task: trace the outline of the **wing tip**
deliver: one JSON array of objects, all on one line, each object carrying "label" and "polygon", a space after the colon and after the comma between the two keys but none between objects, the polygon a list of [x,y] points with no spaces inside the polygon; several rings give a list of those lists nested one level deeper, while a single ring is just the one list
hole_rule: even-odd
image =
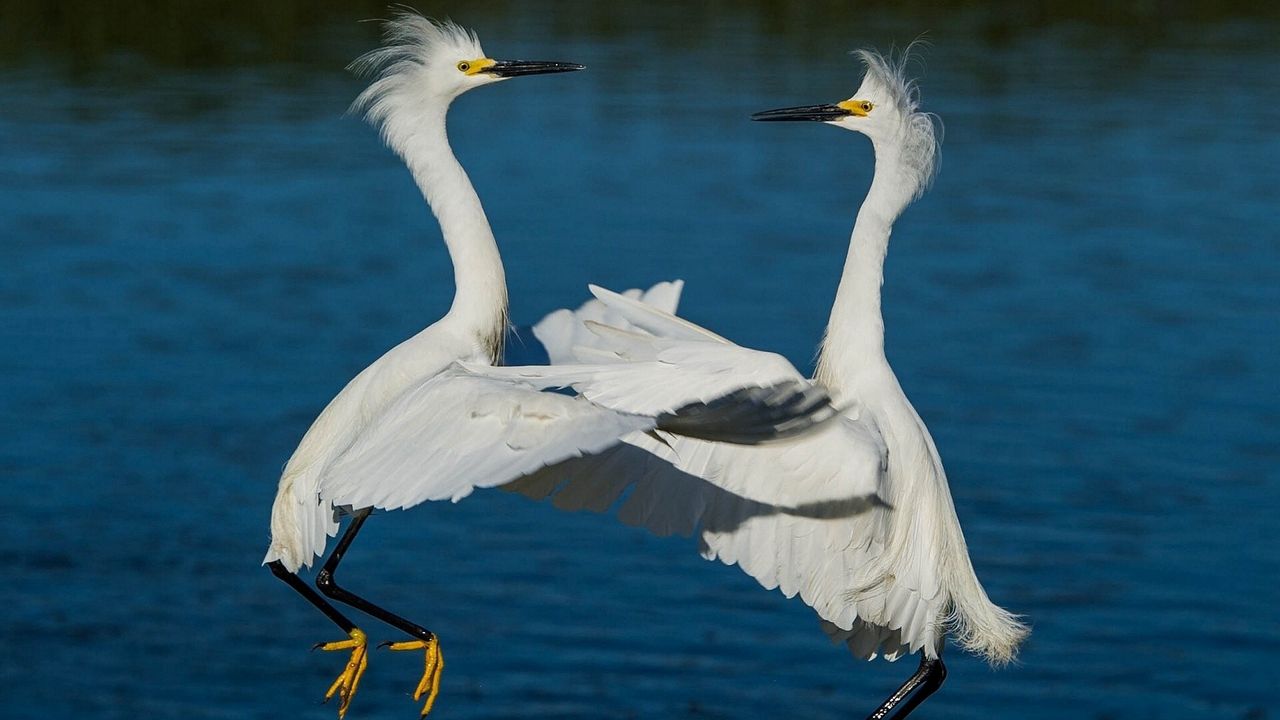
[{"label": "wing tip", "polygon": [[675,434],[708,441],[752,445],[787,439],[815,429],[839,416],[825,390],[801,381],[793,381],[764,386],[743,387],[711,400],[694,402],[659,417],[658,428]]}]

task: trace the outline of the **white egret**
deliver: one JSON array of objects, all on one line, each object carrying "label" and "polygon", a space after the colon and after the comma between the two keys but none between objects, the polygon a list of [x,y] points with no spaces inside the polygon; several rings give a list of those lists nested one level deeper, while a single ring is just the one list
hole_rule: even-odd
[{"label": "white egret", "polygon": [[[934,176],[937,142],[932,118],[918,109],[918,92],[902,66],[872,52],[860,51],[866,74],[856,94],[837,104],[788,108],[753,115],[763,121],[821,121],[868,136],[875,152],[875,176],[855,222],[849,251],[818,360],[816,379],[846,411],[839,422],[779,445],[744,447],[677,437],[631,436],[627,444],[521,481],[510,487],[535,498],[550,496],[563,509],[606,510],[620,503],[620,518],[662,534],[698,532],[704,557],[738,565],[767,588],[799,596],[819,613],[825,633],[863,659],[921,652],[919,670],[869,717],[884,718],[896,707],[901,719],[941,685],[946,672],[940,656],[948,633],[962,647],[997,665],[1010,661],[1029,630],[1017,617],[991,602],[974,572],[935,443],[901,388],[885,356],[880,302],[884,260],[892,225],[908,205],[925,191]],[[555,363],[574,359],[599,363],[642,357],[674,339],[703,341],[708,352],[729,342],[673,315],[675,300],[662,309],[596,289],[597,298],[578,310],[553,313],[535,328]],[[586,389],[599,379],[594,369],[565,365],[555,379]]]},{"label": "white egret", "polygon": [[[356,67],[376,72],[376,79],[355,101],[408,166],[438,221],[454,267],[456,289],[452,306],[443,318],[386,353],[352,379],[315,420],[284,468],[271,514],[271,541],[263,563],[346,632],[348,638],[316,647],[352,654],[325,697],[339,696],[339,717],[345,715],[367,665],[367,637],[325,597],[356,608],[409,634],[414,639],[390,644],[392,650],[424,650],[425,668],[413,698],[427,697],[421,714],[429,713],[438,693],[443,660],[436,634],[339,587],[334,574],[371,510],[406,508],[428,500],[463,498],[475,488],[497,486],[552,463],[605,449],[630,433],[663,430],[738,442],[754,442],[801,430],[834,414],[825,392],[813,388],[782,358],[761,353],[721,356],[719,362],[684,368],[677,361],[653,359],[624,367],[609,381],[628,388],[640,382],[661,382],[664,391],[652,393],[642,403],[617,402],[611,407],[484,373],[499,359],[507,324],[507,292],[499,252],[476,192],[448,146],[445,117],[450,103],[464,91],[511,77],[581,70],[581,64],[535,61],[497,61],[486,56],[475,36],[459,27],[406,12],[387,24],[388,45],[357,60]],[[315,579],[319,594],[295,574],[323,553],[327,538],[338,533],[337,511],[348,511],[353,519]],[[738,362],[753,368],[749,374],[734,373]],[[610,383],[600,384],[602,398],[610,400]]]}]

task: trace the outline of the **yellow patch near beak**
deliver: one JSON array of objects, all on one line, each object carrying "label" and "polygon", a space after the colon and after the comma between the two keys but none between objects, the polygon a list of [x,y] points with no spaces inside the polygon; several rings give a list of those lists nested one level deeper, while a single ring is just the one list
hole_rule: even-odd
[{"label": "yellow patch near beak", "polygon": [[459,62],[457,66],[458,70],[469,76],[477,74],[497,64],[496,61],[490,58],[480,58],[473,60]]},{"label": "yellow patch near beak", "polygon": [[862,117],[867,117],[874,107],[874,104],[869,101],[863,100],[851,99],[837,103],[837,107],[847,111],[853,116]]}]

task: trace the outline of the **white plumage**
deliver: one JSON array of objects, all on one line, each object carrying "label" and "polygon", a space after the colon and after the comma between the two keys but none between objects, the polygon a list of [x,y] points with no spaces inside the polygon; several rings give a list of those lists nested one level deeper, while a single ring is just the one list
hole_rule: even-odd
[{"label": "white plumage", "polygon": [[[682,380],[690,379],[693,386],[682,393],[697,394],[697,386],[733,385],[751,380],[769,386],[801,382],[799,374],[782,356],[743,348],[681,318],[600,288],[592,288],[598,298],[577,311],[584,316],[611,315],[617,324],[608,329],[590,320],[582,325],[593,330],[594,344],[567,349],[560,342],[567,337],[550,333],[542,322],[533,329],[552,357],[578,354],[577,360],[612,361],[604,364],[571,364],[523,368],[494,368],[496,374],[538,379],[543,382],[570,385],[603,406],[633,411],[653,411],[649,404],[671,391],[655,372],[653,382],[620,383],[612,378],[637,366],[637,359],[654,356],[680,362],[671,368],[672,384],[679,390]],[[773,443],[744,446],[707,442],[662,432],[625,438],[628,444],[646,450],[662,460],[655,468],[670,466],[670,470],[700,479],[743,499],[780,507],[801,509],[826,503],[870,503],[879,487],[878,477],[885,462],[885,448],[875,427],[860,418],[857,406],[846,408],[843,416],[800,437]],[[610,393],[596,393],[597,385]]]},{"label": "white plumage", "polygon": [[[998,665],[1012,659],[1028,628],[989,600],[974,572],[936,448],[924,424],[906,398],[884,355],[880,290],[891,225],[910,202],[924,192],[934,174],[937,144],[931,117],[919,112],[916,87],[904,77],[903,67],[864,50],[865,79],[855,96],[839,104],[759,113],[759,120],[820,120],[868,135],[875,149],[876,174],[856,222],[847,259],[820,356],[816,378],[846,410],[843,417],[815,432],[779,444],[745,447],[665,435],[632,435],[625,445],[522,480],[510,488],[536,498],[550,496],[561,509],[605,511],[617,504],[621,519],[661,534],[698,534],[704,557],[737,565],[767,588],[800,598],[817,611],[828,634],[861,658],[895,658],[918,651],[937,659],[948,632],[967,649]],[[677,300],[665,292],[653,306],[597,291],[597,298],[575,311],[556,311],[535,329],[555,361],[600,362],[611,355],[617,362],[663,349],[677,340],[691,348],[682,359],[689,364],[699,349],[710,360],[728,341],[671,315]],[[561,371],[588,394],[592,378],[571,378],[574,372],[596,372],[586,367]],[[614,330],[595,326],[598,317],[610,320]]]},{"label": "white plumage", "polygon": [[510,383],[472,375],[463,370],[451,368],[406,390],[370,422],[361,436],[326,468],[318,489],[319,496],[339,505],[401,510],[428,500],[460,500],[479,487],[490,487],[567,458],[601,450],[631,432],[653,429],[657,421],[650,417],[617,413],[561,394],[537,392]]},{"label": "white plumage", "polygon": [[[891,223],[931,179],[936,149],[932,122],[917,111],[914,92],[897,67],[870,53],[861,54],[868,70],[859,97],[836,106],[847,116],[822,118],[869,135],[877,151],[876,175],[858,219],[819,363],[816,388],[778,355],[748,350],[673,315],[681,287],[677,282],[625,297],[594,288],[597,299],[575,312],[555,313],[535,330],[557,366],[496,369],[508,323],[505,275],[494,239],[474,189],[449,148],[444,119],[451,101],[464,91],[514,75],[581,69],[564,63],[503,63],[487,58],[473,34],[407,13],[388,24],[389,45],[356,63],[377,77],[356,102],[408,166],[439,222],[454,267],[456,288],[453,306],[439,321],[387,352],[348,383],[315,420],[284,469],[272,511],[272,537],[264,563],[350,634],[324,649],[352,649],[352,659],[328,693],[341,695],[344,713],[364,671],[365,634],[294,576],[337,531],[336,513],[343,508],[358,511],[345,537],[316,580],[323,593],[389,622],[417,639],[403,645],[426,650],[427,666],[414,697],[429,691],[424,714],[435,700],[441,667],[434,634],[340,588],[332,578],[342,554],[372,508],[405,508],[427,500],[460,499],[476,488],[502,485],[570,509],[605,510],[617,504],[622,519],[662,534],[698,532],[704,556],[739,566],[765,586],[802,599],[819,613],[828,632],[862,658],[919,651],[936,660],[948,629],[968,648],[1000,663],[1012,657],[1026,630],[1015,617],[991,603],[974,575],[935,448],[884,359],[879,290]],[[762,442],[806,430],[832,416],[831,396],[845,412],[813,433],[778,442]],[[578,396],[547,393],[554,386],[573,386]]]},{"label": "white plumage", "polygon": [[[582,68],[562,63],[497,62],[487,58],[474,35],[450,23],[439,24],[409,13],[387,24],[389,44],[355,63],[377,77],[355,103],[380,128],[386,143],[404,159],[437,218],[455,269],[456,295],[445,317],[387,352],[348,383],[315,420],[284,469],[271,514],[272,537],[264,563],[280,562],[290,573],[310,564],[337,530],[337,509],[402,509],[430,500],[461,499],[478,487],[493,487],[560,461],[603,450],[628,435],[661,428],[724,440],[756,442],[802,430],[833,415],[826,392],[816,389],[782,358],[770,355],[767,371],[760,371],[760,355],[740,348],[747,360],[725,352],[709,368],[703,357],[682,357],[677,341],[665,356],[638,358],[594,374],[590,391],[578,397],[541,391],[557,382],[532,382],[518,369],[494,369],[507,328],[507,296],[502,262],[477,194],[451,152],[445,132],[445,111],[461,92],[505,77],[473,71],[479,66],[519,74]],[[634,401],[638,390],[661,381],[662,392],[648,394],[645,404]],[[670,291],[655,287],[653,297]]]}]

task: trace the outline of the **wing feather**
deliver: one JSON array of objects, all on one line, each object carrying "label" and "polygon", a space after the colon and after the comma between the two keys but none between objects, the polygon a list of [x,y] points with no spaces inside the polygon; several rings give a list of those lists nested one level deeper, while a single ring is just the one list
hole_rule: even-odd
[{"label": "wing feather", "polygon": [[[598,299],[592,299],[585,302],[575,310],[562,309],[549,314],[532,328],[532,332],[545,349],[551,362],[557,364],[573,362],[580,352],[596,345],[599,341],[585,325],[586,321],[595,322],[625,330],[632,327],[621,314]],[[683,287],[683,280],[656,283],[647,290],[632,289],[625,292],[624,296],[641,300],[646,305],[671,314],[676,312]]]},{"label": "wing feather", "polygon": [[390,509],[406,508],[428,500],[461,499],[477,488],[495,486],[553,463],[604,449],[630,433],[652,428],[656,420],[613,411],[574,397],[538,391],[527,386],[456,369],[446,371],[408,389],[375,418],[355,442],[324,469],[319,480],[320,497],[336,505]]},{"label": "wing feather", "polygon": [[[690,404],[706,403],[742,388],[786,386],[801,389],[810,385],[787,360],[776,354],[749,350],[738,346],[649,338],[647,358],[624,350],[612,362],[542,366],[495,367],[489,375],[524,381],[535,387],[572,387],[592,402],[623,412],[645,415],[672,413]],[[467,368],[475,370],[480,366],[468,364]]]},{"label": "wing feather", "polygon": [[[885,573],[884,554],[893,509],[880,500],[887,491],[888,456],[884,438],[874,420],[855,405],[816,431],[778,443],[751,446],[731,445],[659,432],[629,436],[623,445],[555,467],[556,480],[532,476],[507,487],[539,499],[550,495],[557,507],[567,510],[615,510],[621,520],[659,534],[696,534],[703,557],[739,567],[763,586],[801,599],[815,609],[832,640],[846,643],[855,656],[897,658],[939,638],[936,620],[948,611],[929,563],[902,563],[902,578]],[[619,407],[653,410],[655,405],[692,397],[730,376],[736,382],[794,380],[800,374],[781,357],[740,347],[661,308],[649,307],[633,293],[628,297],[593,287],[592,316],[562,317],[582,329],[571,357],[588,365],[555,367],[541,378],[566,384],[599,402]],[[702,387],[669,386],[660,378],[663,364],[695,371],[686,378]],[[647,363],[658,366],[625,382],[620,376]]]},{"label": "wing feather", "polygon": [[627,322],[656,336],[680,340],[711,342],[733,345],[728,340],[701,326],[674,315],[674,310],[668,311],[645,302],[635,297],[629,297],[595,285],[588,285],[592,294],[609,309],[621,315]]},{"label": "wing feather", "polygon": [[[857,657],[897,657],[938,638],[930,619],[945,611],[938,598],[926,598],[910,587],[915,578],[905,578],[885,589],[877,560],[883,546],[884,518],[894,510],[871,497],[837,499],[791,507],[766,504],[730,492],[681,468],[680,452],[697,447],[705,468],[725,465],[722,455],[761,449],[775,453],[793,443],[802,444],[810,435],[778,446],[744,447],[643,433],[629,436],[623,443],[592,456],[584,456],[534,473],[502,488],[538,499],[550,499],[558,509],[569,511],[615,512],[623,523],[644,528],[657,535],[696,535],[703,557],[737,566],[767,589],[777,589],[789,598],[798,594],[824,621],[823,627],[834,640],[846,643]],[[771,471],[778,466],[762,456],[751,465],[760,477],[787,477]],[[871,593],[858,592],[862,588],[875,588]]]}]

